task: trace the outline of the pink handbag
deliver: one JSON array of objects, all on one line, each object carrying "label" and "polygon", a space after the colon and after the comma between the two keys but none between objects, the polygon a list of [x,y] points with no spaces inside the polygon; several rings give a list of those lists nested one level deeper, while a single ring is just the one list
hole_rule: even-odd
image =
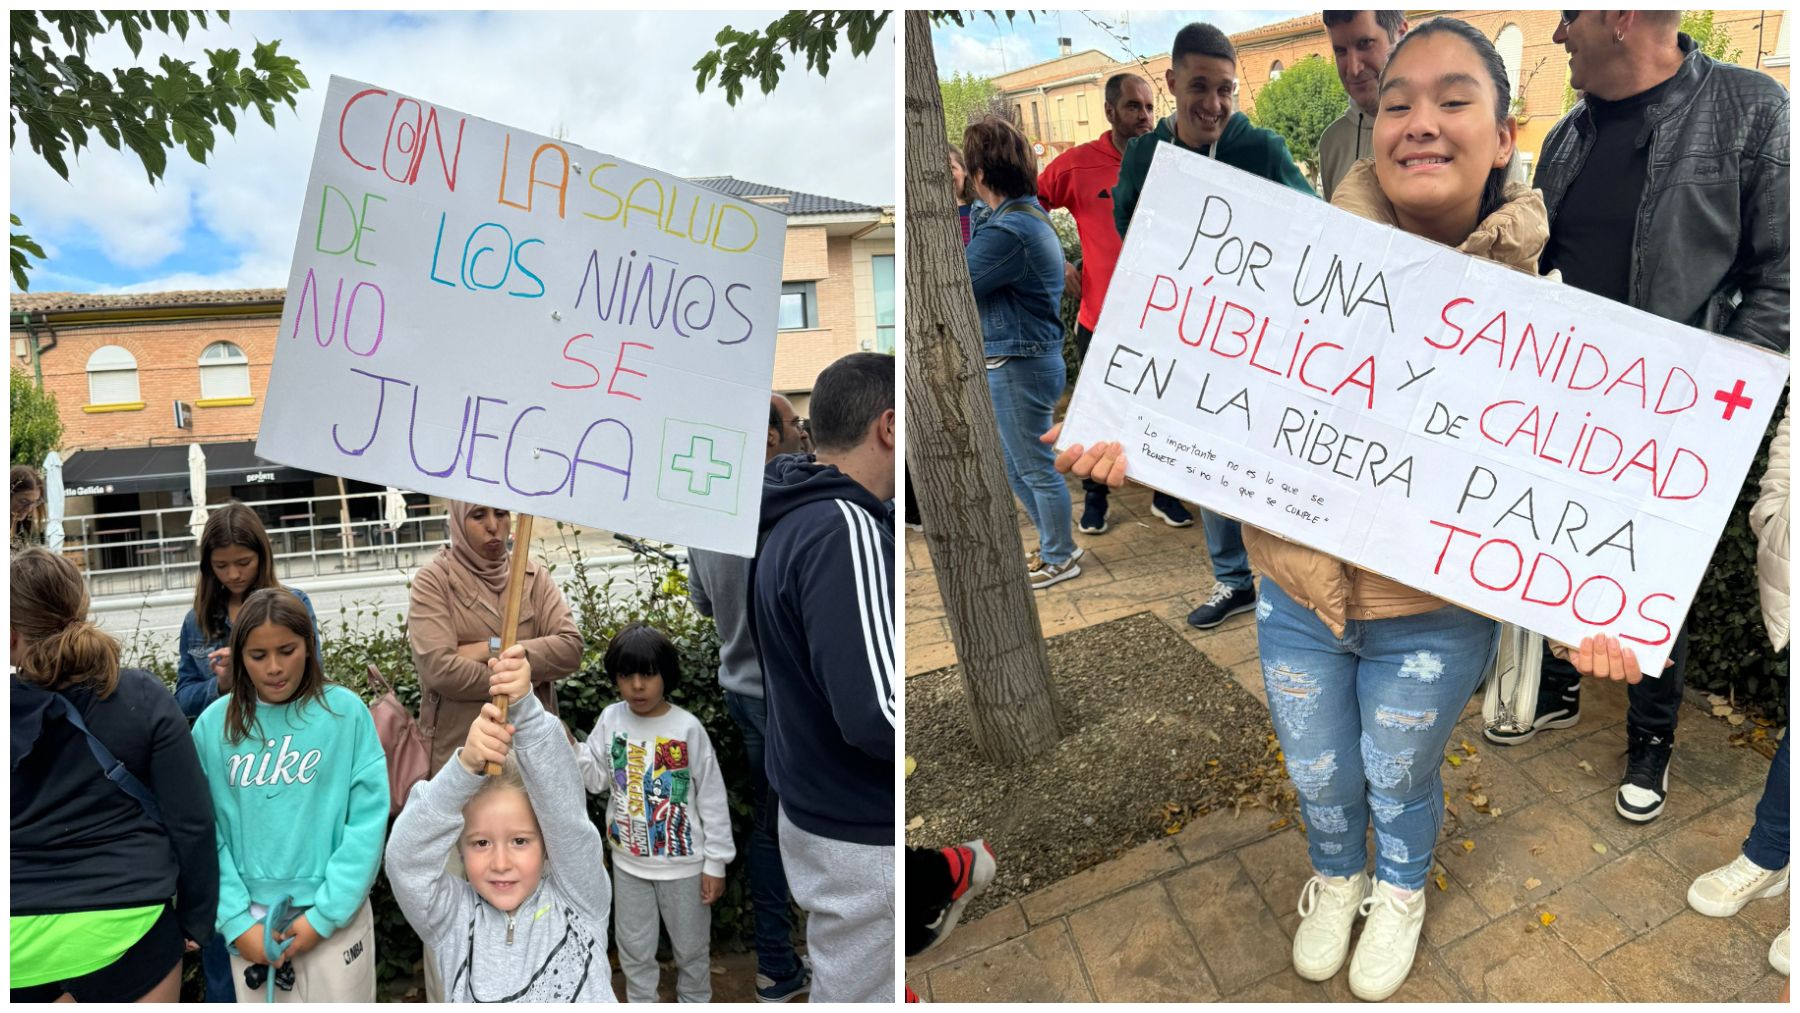
[{"label": "pink handbag", "polygon": [[417,721],[398,698],[390,683],[384,678],[373,663],[367,667],[370,687],[382,692],[380,696],[369,705],[379,740],[386,754],[390,795],[390,818],[402,809],[414,784],[431,777],[429,750]]}]

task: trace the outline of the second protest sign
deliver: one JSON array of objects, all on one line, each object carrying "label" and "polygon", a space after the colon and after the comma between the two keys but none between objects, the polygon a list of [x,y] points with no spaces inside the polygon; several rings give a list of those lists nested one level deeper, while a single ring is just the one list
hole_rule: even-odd
[{"label": "second protest sign", "polygon": [[1594,633],[1619,636],[1652,674],[1661,670],[1786,381],[1786,357],[1681,325],[1373,223],[1194,153],[1159,145],[1081,373],[1059,445],[1121,440],[1134,479],[1459,604],[1573,644]]}]

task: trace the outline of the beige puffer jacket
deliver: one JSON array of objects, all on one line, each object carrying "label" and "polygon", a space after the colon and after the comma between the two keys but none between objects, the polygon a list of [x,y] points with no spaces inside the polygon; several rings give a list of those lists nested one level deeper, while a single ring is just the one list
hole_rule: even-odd
[{"label": "beige puffer jacket", "polygon": [[[1342,636],[1347,621],[1403,617],[1432,611],[1448,604],[1441,599],[1249,525],[1242,526],[1243,539],[1254,568],[1279,585],[1290,597],[1313,610],[1335,635]],[[1547,213],[1541,194],[1515,182],[1506,187],[1504,205],[1479,224],[1457,249],[1534,275],[1549,233]],[[1367,219],[1392,225],[1397,221],[1391,204],[1379,189],[1372,158],[1357,162],[1333,192],[1332,205]]]},{"label": "beige puffer jacket", "polygon": [[1760,493],[1750,512],[1749,521],[1758,543],[1757,574],[1763,619],[1773,647],[1778,651],[1787,645],[1790,631],[1789,470],[1789,428],[1791,403],[1778,425],[1771,443],[1767,467],[1760,481]]}]

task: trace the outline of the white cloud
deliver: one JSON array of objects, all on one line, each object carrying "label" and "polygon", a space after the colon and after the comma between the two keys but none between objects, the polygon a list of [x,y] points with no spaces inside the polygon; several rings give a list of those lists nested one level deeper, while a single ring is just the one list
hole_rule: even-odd
[{"label": "white cloud", "polygon": [[[296,58],[310,82],[296,112],[281,108],[273,131],[254,113],[241,117],[236,136],[222,135],[206,167],[172,152],[165,181],[152,189],[134,157],[91,148],[64,183],[21,144],[13,160],[13,207],[36,237],[66,250],[92,248],[136,275],[128,290],[285,285],[325,91],[333,74],[390,87],[468,113],[543,134],[563,128],[572,142],[682,175],[727,175],[865,203],[895,201],[895,45],[892,21],[869,57],[851,58],[846,43],[833,55],[829,77],[821,79],[790,54],[779,86],[766,97],[752,81],[734,109],[715,84],[699,95],[691,68],[723,26],[762,27],[771,15],[747,13],[637,16],[492,13],[398,16],[375,13],[241,12],[225,28],[191,34],[184,45],[148,35],[141,62],[151,66],[162,51],[205,67],[204,48],[251,49],[258,41],[281,39],[281,52]],[[201,258],[181,249],[183,234],[197,218],[224,246]],[[108,39],[93,53],[93,66],[125,65],[132,58],[121,42]],[[217,270],[195,271],[187,265],[227,263]]]}]

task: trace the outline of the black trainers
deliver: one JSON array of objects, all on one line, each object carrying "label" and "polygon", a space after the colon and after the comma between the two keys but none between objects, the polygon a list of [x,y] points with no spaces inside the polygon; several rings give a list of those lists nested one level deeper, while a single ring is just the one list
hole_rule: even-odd
[{"label": "black trainers", "polygon": [[1106,517],[1110,498],[1105,490],[1086,492],[1084,509],[1078,524],[1079,531],[1089,534],[1100,534],[1106,532],[1109,527]]},{"label": "black trainers", "polygon": [[1616,809],[1621,816],[1630,821],[1642,823],[1655,819],[1662,811],[1668,788],[1668,771],[1673,741],[1663,737],[1628,730],[1628,755],[1626,771],[1616,796]]},{"label": "black trainers", "polygon": [[799,995],[810,991],[811,981],[811,972],[809,958],[802,957],[802,962],[792,976],[784,980],[777,981],[759,972],[755,979],[757,1001],[764,1003],[785,1003]]},{"label": "black trainers", "polygon": [[1154,494],[1152,498],[1151,513],[1173,528],[1185,528],[1193,525],[1194,520],[1191,514],[1180,501],[1171,496],[1159,492]]},{"label": "black trainers", "polygon": [[1216,583],[1207,601],[1187,615],[1187,623],[1198,629],[1208,629],[1218,626],[1229,617],[1254,609],[1256,605],[1256,593],[1254,588],[1233,589]]},{"label": "black trainers", "polygon": [[1483,732],[1485,738],[1494,743],[1505,746],[1522,744],[1531,740],[1539,730],[1572,727],[1578,723],[1580,702],[1579,682],[1570,684],[1566,689],[1552,685],[1546,680],[1541,680],[1538,687],[1535,719],[1530,726],[1518,729],[1503,727],[1496,728],[1486,727]]}]

